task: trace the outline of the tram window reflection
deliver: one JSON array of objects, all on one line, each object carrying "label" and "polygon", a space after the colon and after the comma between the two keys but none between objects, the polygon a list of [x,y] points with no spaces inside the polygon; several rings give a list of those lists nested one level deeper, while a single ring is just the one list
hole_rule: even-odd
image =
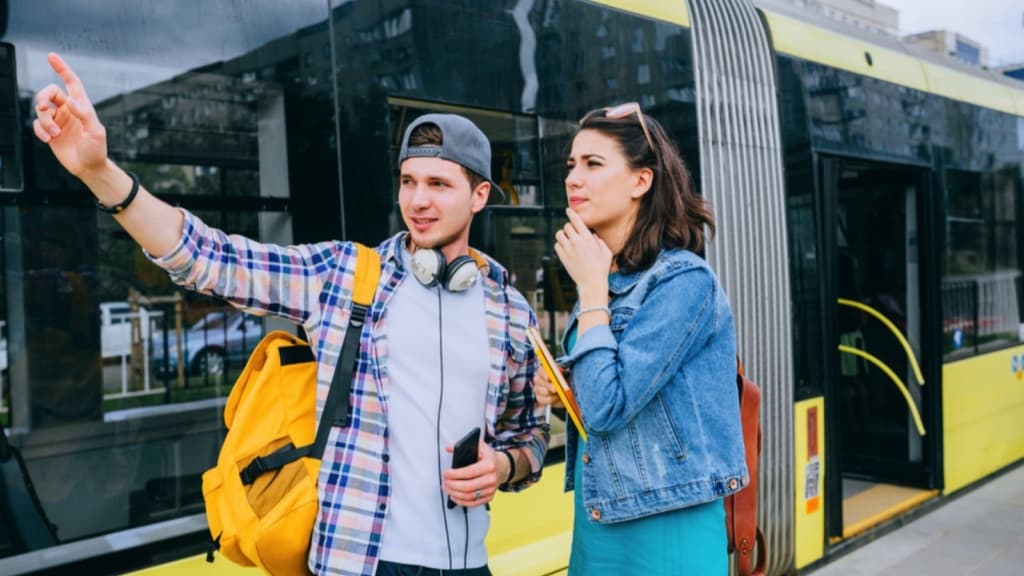
[{"label": "tram window reflection", "polygon": [[[537,118],[533,116],[455,106],[393,97],[388,99],[390,120],[392,165],[396,167],[401,137],[407,126],[420,116],[427,113],[457,113],[470,119],[489,137],[492,147],[492,159],[491,174],[502,190],[503,196],[492,193],[489,203],[510,206],[540,207],[544,199],[540,197],[539,132]],[[396,196],[398,187],[394,186]]]},{"label": "tram window reflection", "polygon": [[1021,340],[1021,277],[1017,243],[1016,198],[1013,179],[991,174],[953,170],[947,170],[945,176],[947,193],[946,246],[942,284],[943,322],[943,349],[945,360],[955,359],[1013,344]]},{"label": "tram window reflection", "polygon": [[[109,215],[97,213],[79,182],[57,167],[49,149],[34,139],[25,152],[25,199],[1,208],[0,369],[0,423],[22,456],[48,521],[56,527],[57,545],[177,518],[160,538],[170,538],[202,529],[188,522],[202,512],[199,475],[214,462],[223,432],[221,405],[251,348],[268,327],[261,318],[245,318],[220,300],[188,295],[172,285]],[[163,7],[123,0],[69,7],[49,0],[9,4],[6,40],[18,48],[20,106],[29,109],[31,94],[57,79],[46,63],[46,50],[58,49],[81,75],[107,132],[110,156],[163,198],[198,214],[213,225],[260,240],[291,244],[297,194],[316,195],[318,207],[339,184],[328,113],[333,101],[329,78],[328,7],[320,0],[215,2],[201,10],[183,10],[176,0]],[[298,44],[281,39],[300,39],[304,52],[325,58],[293,59]],[[293,230],[326,237],[314,221]],[[107,552],[108,542],[90,541],[88,555]],[[0,528],[0,558],[24,552],[6,547]],[[171,349],[187,370],[171,371]]]}]

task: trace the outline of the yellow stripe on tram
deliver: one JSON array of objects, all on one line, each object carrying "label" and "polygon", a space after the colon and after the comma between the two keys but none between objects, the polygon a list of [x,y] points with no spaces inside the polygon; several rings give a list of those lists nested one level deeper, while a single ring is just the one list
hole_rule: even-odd
[{"label": "yellow stripe on tram", "polygon": [[669,2],[664,0],[591,0],[595,3],[604,5],[640,15],[649,17],[686,27],[690,27],[690,22],[687,3],[680,1]]}]

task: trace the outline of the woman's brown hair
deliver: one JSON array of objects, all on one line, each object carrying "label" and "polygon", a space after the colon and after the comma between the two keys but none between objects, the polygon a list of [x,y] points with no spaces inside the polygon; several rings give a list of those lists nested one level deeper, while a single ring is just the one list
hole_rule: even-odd
[{"label": "woman's brown hair", "polygon": [[586,114],[580,122],[580,130],[595,130],[616,141],[632,169],[650,168],[653,173],[651,187],[641,198],[641,204],[631,231],[622,249],[616,256],[616,265],[623,270],[642,270],[651,266],[662,249],[680,248],[698,252],[703,248],[705,240],[705,226],[712,238],[716,230],[713,215],[705,200],[696,193],[691,175],[676,146],[668,137],[660,123],[644,113],[636,105],[635,112],[608,118],[607,113],[624,107],[597,109]]}]

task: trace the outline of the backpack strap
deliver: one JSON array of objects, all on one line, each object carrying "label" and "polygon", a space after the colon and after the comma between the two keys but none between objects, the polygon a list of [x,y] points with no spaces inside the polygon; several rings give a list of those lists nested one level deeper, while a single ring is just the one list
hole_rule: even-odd
[{"label": "backpack strap", "polygon": [[254,458],[239,474],[244,485],[252,484],[264,471],[278,469],[289,463],[304,457],[322,458],[331,427],[349,425],[351,383],[362,330],[374,296],[381,272],[380,256],[376,251],[356,242],[357,253],[352,308],[339,358],[313,443],[296,448],[291,442],[266,456]]},{"label": "backpack strap", "polygon": [[[732,519],[739,576],[745,576],[763,574],[767,550],[764,544],[764,537],[757,525],[757,507],[759,464],[759,456],[761,449],[761,431],[759,419],[761,392],[757,385],[746,377],[741,361],[737,357],[737,382],[747,467],[751,482],[741,490],[733,495]],[[751,569],[752,556],[755,563]]]},{"label": "backpack strap", "polygon": [[380,256],[376,251],[356,242],[358,258],[355,273],[352,308],[341,351],[318,428],[316,439],[312,448],[312,455],[317,458],[322,457],[331,426],[348,427],[350,408],[351,383],[354,375],[355,359],[359,350],[360,336],[379,281],[381,270]]}]

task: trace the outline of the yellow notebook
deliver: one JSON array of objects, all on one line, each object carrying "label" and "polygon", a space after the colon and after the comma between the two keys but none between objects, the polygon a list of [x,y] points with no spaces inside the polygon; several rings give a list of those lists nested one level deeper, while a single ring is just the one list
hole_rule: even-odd
[{"label": "yellow notebook", "polygon": [[560,399],[570,418],[583,440],[587,441],[587,435],[583,427],[579,409],[571,389],[568,385],[538,330],[533,326],[526,331],[530,341],[548,378]]}]

